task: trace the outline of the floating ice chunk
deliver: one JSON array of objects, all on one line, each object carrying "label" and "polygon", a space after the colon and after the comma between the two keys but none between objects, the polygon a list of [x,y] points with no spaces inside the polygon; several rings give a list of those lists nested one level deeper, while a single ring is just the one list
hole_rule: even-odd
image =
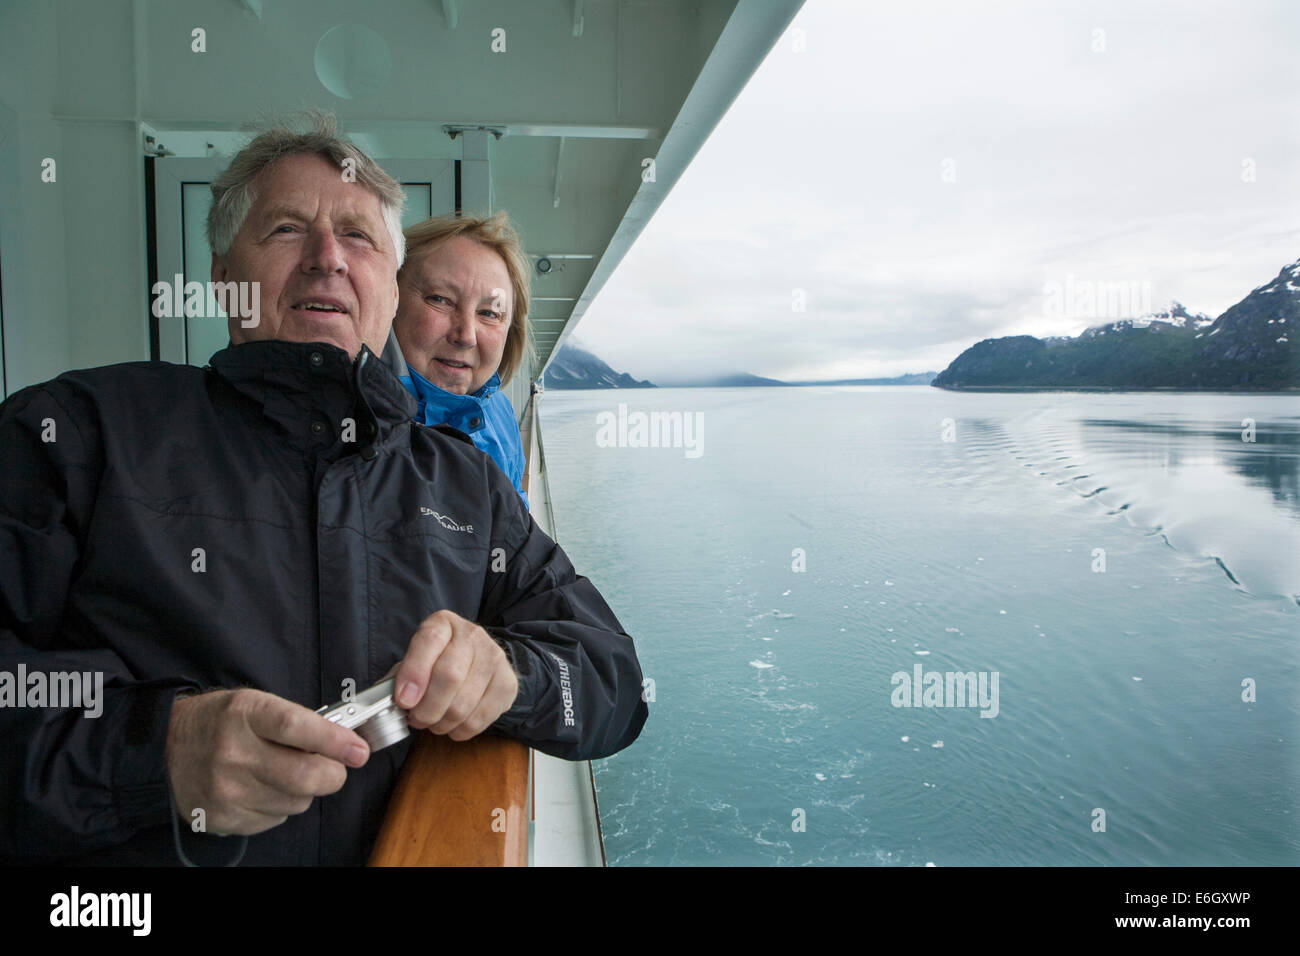
[{"label": "floating ice chunk", "polygon": [[942,740],[938,740],[931,745],[933,749],[940,749],[944,747],[944,743]]},{"label": "floating ice chunk", "polygon": [[790,595],[791,591],[791,590],[787,589],[787,590],[783,592],[782,596],[786,596]]},{"label": "floating ice chunk", "polygon": [[887,580],[884,582],[885,586],[894,586],[894,582],[890,581],[891,580]]},{"label": "floating ice chunk", "polygon": [[757,660],[749,662],[750,666],[759,669],[768,669],[773,667],[774,665],[770,663]]},{"label": "floating ice chunk", "polygon": [[960,629],[953,627],[946,627],[945,630],[948,633],[960,633]]},{"label": "floating ice chunk", "polygon": [[933,862],[927,862],[924,867],[936,867],[936,864]]},{"label": "floating ice chunk", "polygon": [[914,652],[917,656],[928,656],[931,652],[927,650],[918,650]]},{"label": "floating ice chunk", "polygon": [[1004,610],[999,610],[999,614],[1002,615],[1006,615],[1008,611]]},{"label": "floating ice chunk", "polygon": [[1143,681],[1143,678],[1139,676],[1134,676],[1133,675],[1132,680],[1136,682],[1140,682]]},{"label": "floating ice chunk", "polygon": [[826,776],[821,773],[815,773],[814,776],[818,781],[826,781]]},{"label": "floating ice chunk", "polygon": [[910,742],[910,737],[908,736],[902,736],[900,741],[905,743]]}]

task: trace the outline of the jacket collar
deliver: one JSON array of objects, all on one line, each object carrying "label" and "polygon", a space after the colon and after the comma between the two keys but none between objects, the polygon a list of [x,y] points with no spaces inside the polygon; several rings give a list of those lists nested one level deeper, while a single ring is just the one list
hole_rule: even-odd
[{"label": "jacket collar", "polygon": [[462,410],[471,406],[482,408],[483,404],[489,397],[500,389],[501,383],[499,373],[495,373],[484,385],[474,392],[464,395],[449,392],[429,381],[408,365],[406,375],[402,377],[402,382],[418,402],[418,415],[427,422],[426,410],[438,410],[444,412]]},{"label": "jacket collar", "polygon": [[408,375],[408,368],[394,331],[390,330],[389,335],[384,349],[381,356],[382,360],[400,380]]},{"label": "jacket collar", "polygon": [[[317,447],[332,445],[347,417],[355,418],[361,451],[382,442],[395,427],[409,422],[415,411],[415,401],[388,366],[363,345],[355,361],[334,344],[262,340],[229,346],[211,357],[211,368],[238,392],[261,404],[265,414],[286,429],[291,437],[303,437],[299,443]],[[325,432],[311,431],[311,423],[319,421],[325,426]]]}]

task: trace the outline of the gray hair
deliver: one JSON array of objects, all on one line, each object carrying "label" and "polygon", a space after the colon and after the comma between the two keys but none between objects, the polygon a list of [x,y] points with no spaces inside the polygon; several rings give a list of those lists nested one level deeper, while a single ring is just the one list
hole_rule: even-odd
[{"label": "gray hair", "polygon": [[351,159],[356,181],[372,190],[380,200],[383,219],[396,251],[398,269],[404,263],[405,243],[401,222],[405,196],[400,184],[350,141],[337,135],[337,121],[331,114],[321,111],[308,111],[303,114],[313,128],[300,134],[286,123],[278,122],[261,132],[244,147],[211,185],[213,201],[207,219],[207,238],[212,251],[219,255],[227,254],[256,198],[254,181],[258,174],[284,156],[303,153],[319,155],[340,167]]}]

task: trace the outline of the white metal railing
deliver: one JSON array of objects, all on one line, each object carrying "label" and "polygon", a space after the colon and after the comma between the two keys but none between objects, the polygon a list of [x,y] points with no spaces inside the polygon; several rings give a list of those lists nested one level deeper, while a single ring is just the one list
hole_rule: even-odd
[{"label": "white metal railing", "polygon": [[[529,861],[531,865],[554,866],[603,866],[606,862],[593,770],[590,761],[566,761],[532,750],[532,822],[529,835]],[[554,516],[545,464],[537,406],[538,395],[531,395],[522,419],[521,430],[527,462],[524,482],[534,520],[548,534],[555,538]]]}]

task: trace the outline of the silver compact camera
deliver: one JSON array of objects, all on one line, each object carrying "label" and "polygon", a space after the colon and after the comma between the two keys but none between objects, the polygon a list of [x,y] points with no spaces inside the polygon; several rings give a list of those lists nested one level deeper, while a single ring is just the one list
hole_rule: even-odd
[{"label": "silver compact camera", "polygon": [[372,753],[399,742],[409,736],[411,729],[407,720],[407,712],[394,702],[395,679],[390,677],[357,694],[354,698],[320,708],[315,712],[325,718],[357,733],[367,742]]}]

